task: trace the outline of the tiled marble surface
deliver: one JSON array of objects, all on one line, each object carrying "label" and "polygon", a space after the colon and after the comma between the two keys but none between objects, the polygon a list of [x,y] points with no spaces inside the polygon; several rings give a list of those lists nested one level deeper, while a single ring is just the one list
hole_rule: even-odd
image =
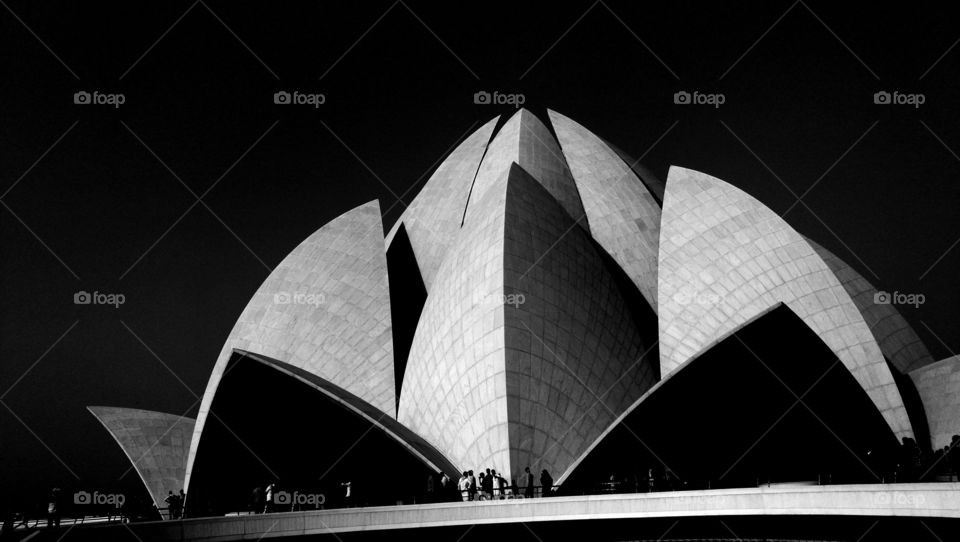
[{"label": "tiled marble surface", "polygon": [[120,446],[147,487],[156,506],[163,508],[167,506],[164,501],[170,491],[177,493],[184,488],[184,480],[187,457],[195,423],[194,419],[165,413],[136,409],[98,406],[87,408],[104,426]]},{"label": "tiled marble surface", "polygon": [[598,137],[571,119],[552,111],[547,111],[579,191],[593,237],[621,266],[653,308],[656,311],[657,264],[661,213],[660,206],[640,180],[622,159]]},{"label": "tiled marble surface", "polygon": [[905,373],[933,362],[933,358],[914,330],[899,312],[893,304],[876,303],[876,295],[880,292],[858,272],[825,248],[810,239],[806,239],[839,280],[861,313],[879,345],[883,353],[898,370]]},{"label": "tiled marble surface", "polygon": [[238,349],[258,353],[303,368],[339,386],[392,416],[396,413],[390,303],[383,232],[379,204],[373,200],[344,214],[325,225],[296,247],[270,274],[247,305],[230,334],[214,367],[200,406],[186,474],[188,484],[199,438],[217,387],[233,350]]},{"label": "tiled marble surface", "polygon": [[915,370],[909,374],[919,392],[926,414],[932,442],[934,448],[940,448],[951,444],[952,435],[960,435],[960,356],[954,356]]},{"label": "tiled marble surface", "polygon": [[438,167],[421,190],[403,213],[387,237],[388,247],[399,224],[404,223],[426,287],[429,292],[441,263],[459,231],[475,175],[499,117],[495,117],[464,140]]},{"label": "tiled marble surface", "polygon": [[897,436],[912,436],[912,430],[898,390],[877,343],[856,306],[828,266],[805,240],[775,213],[744,192],[714,177],[688,169],[672,167],[668,176],[661,229],[658,290],[661,372],[664,376],[681,364],[708,348],[752,318],[778,302],[784,302],[808,324],[834,352],[865,390]]},{"label": "tiled marble surface", "polygon": [[589,239],[549,193],[519,166],[514,166],[491,186],[476,204],[476,219],[467,223],[438,276],[434,293],[428,298],[411,352],[398,418],[443,451],[463,469],[490,467],[517,477],[528,464],[533,469],[545,468],[559,475],[612,420],[655,382],[654,359],[638,360],[646,350],[619,294]]},{"label": "tiled marble surface", "polygon": [[[481,163],[470,196],[470,202],[481,200],[487,190],[491,188],[512,163],[516,163],[541,183],[574,219],[578,219],[581,227],[588,229],[588,224],[577,188],[559,146],[545,125],[527,109],[521,109],[504,124],[491,142]],[[469,221],[475,214],[469,201],[464,221]]]}]

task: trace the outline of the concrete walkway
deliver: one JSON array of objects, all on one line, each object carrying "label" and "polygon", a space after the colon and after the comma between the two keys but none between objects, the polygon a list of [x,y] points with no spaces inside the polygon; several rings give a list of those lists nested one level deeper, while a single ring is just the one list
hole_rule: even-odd
[{"label": "concrete walkway", "polygon": [[637,518],[668,518],[718,516],[856,516],[881,517],[960,518],[960,483],[939,483],[935,484],[900,484],[763,487],[759,488],[561,497],[462,503],[393,506],[192,519],[127,525],[77,527],[71,534],[71,539],[83,531],[93,539],[108,540],[130,537],[132,531],[141,540],[223,541],[345,533],[363,531],[400,531],[433,527]]}]

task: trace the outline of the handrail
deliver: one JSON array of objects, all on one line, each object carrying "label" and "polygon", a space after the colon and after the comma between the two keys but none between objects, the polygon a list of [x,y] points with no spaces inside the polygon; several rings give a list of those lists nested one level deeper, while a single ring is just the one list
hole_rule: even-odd
[{"label": "handrail", "polygon": [[[559,484],[550,486],[550,490],[544,495],[544,486],[536,485],[529,492],[529,486],[509,486],[503,489],[493,488],[489,497],[478,487],[472,494],[463,492],[452,483],[448,488],[439,487],[431,494],[425,490],[416,496],[409,495],[397,504],[410,504],[448,502],[474,502],[478,501],[535,498],[547,498],[557,494],[563,486]],[[676,485],[663,485],[665,480],[657,478],[652,485],[649,479],[642,478],[635,480],[617,480],[601,482],[583,488],[578,494],[589,495],[599,495],[617,493],[632,494],[669,491],[693,491],[712,488],[708,480]],[[110,524],[134,521],[138,518],[119,511],[115,514],[98,515],[61,516],[57,522],[61,525]],[[50,519],[42,517],[20,517],[11,523],[13,530],[33,530],[46,527]],[[821,473],[809,481],[819,485],[835,485],[830,473]],[[274,504],[270,507],[272,512],[286,512],[295,511],[295,504]],[[163,520],[182,519],[169,517],[170,507],[158,507],[154,506],[150,509],[156,511]],[[960,474],[946,470],[948,479],[937,481],[947,482],[960,481]],[[898,481],[895,476],[887,476],[885,472],[881,483],[895,485],[902,482]],[[762,479],[756,478],[757,487],[779,482],[768,478]],[[338,503],[334,506],[321,504],[316,509],[335,509],[351,507]],[[238,513],[265,513],[262,508],[256,511],[244,510]],[[298,510],[310,510],[310,507],[301,506]],[[364,503],[356,507],[365,507]]]}]

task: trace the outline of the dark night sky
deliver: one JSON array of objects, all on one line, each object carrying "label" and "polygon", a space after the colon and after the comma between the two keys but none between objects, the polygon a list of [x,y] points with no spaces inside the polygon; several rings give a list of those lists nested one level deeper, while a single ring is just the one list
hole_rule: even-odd
[{"label": "dark night sky", "polygon": [[[94,403],[193,414],[218,352],[245,303],[268,273],[295,245],[329,220],[362,203],[379,198],[388,227],[414,195],[438,160],[474,126],[513,107],[473,104],[477,90],[524,93],[528,107],[545,119],[545,108],[557,109],[636,157],[664,178],[670,164],[694,168],[735,183],[781,214],[796,228],[846,259],[881,289],[926,295],[925,305],[901,309],[938,359],[960,349],[954,278],[959,267],[960,135],[960,51],[956,21],[940,7],[911,4],[910,9],[882,9],[870,1],[837,7],[834,3],[553,2],[540,5],[509,3],[258,3],[246,8],[222,1],[129,3],[109,7],[85,2],[44,3],[6,0],[0,15],[0,168],[3,302],[0,311],[0,482],[4,499],[35,500],[54,484],[70,488],[136,487],[123,455],[84,407]],[[325,93],[327,102],[319,108],[273,105],[276,90]],[[127,302],[119,308],[73,305],[76,290],[122,293]],[[676,90],[724,93],[727,102],[719,108],[672,103]],[[74,105],[72,95],[80,90],[125,94],[122,107]],[[923,106],[874,105],[873,93],[882,90],[925,94]]]}]

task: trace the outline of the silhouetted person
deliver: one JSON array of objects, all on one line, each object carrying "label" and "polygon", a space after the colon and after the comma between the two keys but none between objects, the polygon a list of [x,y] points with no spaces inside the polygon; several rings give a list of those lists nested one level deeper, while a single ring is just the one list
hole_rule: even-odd
[{"label": "silhouetted person", "polygon": [[467,471],[463,471],[462,475],[458,481],[457,487],[459,491],[461,500],[465,502],[470,499],[469,490],[469,475]]},{"label": "silhouetted person", "polygon": [[59,528],[60,524],[61,506],[61,502],[60,488],[55,487],[51,491],[49,495],[47,509],[47,527],[51,528],[55,527]]},{"label": "silhouetted person", "polygon": [[460,484],[461,477],[458,477],[455,481],[451,476],[449,479],[448,486],[449,490],[448,495],[448,501],[453,502],[462,501],[462,494]]},{"label": "silhouetted person", "polygon": [[959,481],[960,479],[960,435],[953,435],[951,439],[951,443],[947,451],[947,459],[949,467],[955,477],[956,475]]},{"label": "silhouetted person", "polygon": [[653,493],[655,490],[656,482],[656,478],[655,473],[653,468],[649,468],[647,476],[648,492]]},{"label": "silhouetted person", "polygon": [[535,488],[534,476],[530,470],[529,466],[525,468],[525,483],[524,498],[534,498],[534,486]]},{"label": "silhouetted person", "polygon": [[270,483],[265,490],[265,500],[264,513],[271,513],[275,511],[275,507],[274,502],[275,497],[276,487],[274,483]]},{"label": "silhouetted person", "polygon": [[183,505],[184,497],[182,488],[179,493],[175,495],[173,510],[173,519],[182,519]]},{"label": "silhouetted person", "polygon": [[553,491],[553,480],[552,478],[546,469],[543,469],[540,476],[540,481],[542,488],[542,496],[547,497],[551,496]]},{"label": "silhouetted person", "polygon": [[176,496],[171,489],[163,502],[166,504],[168,519],[174,519],[175,517]]},{"label": "silhouetted person", "polygon": [[506,480],[501,476],[494,470],[492,471],[494,478],[494,485],[495,495],[497,499],[504,499],[506,492]]},{"label": "silhouetted person", "polygon": [[492,499],[497,499],[499,486],[497,473],[495,469],[490,469],[490,480],[489,484],[490,488],[490,494]]},{"label": "silhouetted person", "polygon": [[181,519],[182,502],[181,498],[179,494],[175,494],[175,497],[173,505],[173,519]]},{"label": "silhouetted person", "polygon": [[344,502],[346,507],[351,508],[354,506],[353,482],[349,480],[340,484],[344,489]]},{"label": "silhouetted person", "polygon": [[440,486],[439,501],[446,502],[454,500],[452,496],[453,492],[452,486],[452,482],[449,476],[443,471],[440,475]]},{"label": "silhouetted person", "polygon": [[946,461],[947,456],[947,447],[934,450],[925,463],[925,469],[935,480],[941,473],[945,474],[949,472],[949,468],[948,461]]},{"label": "silhouetted person", "polygon": [[425,502],[430,503],[435,502],[435,494],[436,486],[435,475],[432,473],[430,473],[427,478],[426,491],[426,497]]},{"label": "silhouetted person", "polygon": [[477,480],[472,469],[468,471],[469,487],[469,500],[476,500],[476,496],[478,491]]},{"label": "silhouetted person", "polygon": [[254,514],[258,514],[262,513],[264,508],[263,497],[263,489],[261,486],[257,486],[252,490],[251,499],[251,509]]},{"label": "silhouetted person", "polygon": [[918,474],[920,463],[920,451],[914,440],[909,437],[902,437],[902,443],[900,447],[898,461],[897,482],[912,482]]},{"label": "silhouetted person", "polygon": [[178,517],[181,518],[185,517],[185,509],[186,495],[184,489],[181,488],[179,492],[178,505]]}]

